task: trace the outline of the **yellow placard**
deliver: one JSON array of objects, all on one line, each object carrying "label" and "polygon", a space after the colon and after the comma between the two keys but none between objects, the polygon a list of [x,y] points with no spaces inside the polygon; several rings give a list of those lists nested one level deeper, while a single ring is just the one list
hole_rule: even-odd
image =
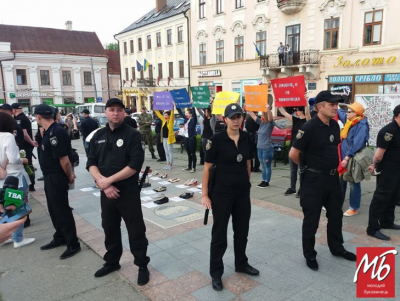
[{"label": "yellow placard", "polygon": [[266,105],[268,101],[268,85],[257,85],[253,86],[244,86],[244,94],[245,98],[246,110],[251,111],[260,111],[265,112],[266,110]]},{"label": "yellow placard", "polygon": [[237,103],[239,99],[240,95],[240,93],[223,91],[216,94],[213,104],[212,110],[212,114],[219,115],[223,115],[225,111],[226,106],[227,106],[232,103]]}]

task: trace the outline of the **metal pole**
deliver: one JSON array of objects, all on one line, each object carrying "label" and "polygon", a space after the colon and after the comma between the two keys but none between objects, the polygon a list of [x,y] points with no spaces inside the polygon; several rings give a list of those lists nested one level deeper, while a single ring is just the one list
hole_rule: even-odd
[{"label": "metal pole", "polygon": [[94,72],[93,66],[93,62],[92,58],[90,58],[91,64],[92,73],[93,77],[93,81],[95,94],[95,102],[97,102],[97,91]]}]

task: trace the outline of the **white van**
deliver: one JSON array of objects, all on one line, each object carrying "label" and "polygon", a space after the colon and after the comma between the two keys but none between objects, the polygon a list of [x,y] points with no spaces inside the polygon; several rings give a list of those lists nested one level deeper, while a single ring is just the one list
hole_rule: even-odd
[{"label": "white van", "polygon": [[76,113],[80,116],[82,115],[82,111],[85,109],[88,109],[91,117],[95,117],[100,115],[104,115],[105,111],[105,104],[103,103],[86,103],[88,104],[77,105],[76,108]]}]

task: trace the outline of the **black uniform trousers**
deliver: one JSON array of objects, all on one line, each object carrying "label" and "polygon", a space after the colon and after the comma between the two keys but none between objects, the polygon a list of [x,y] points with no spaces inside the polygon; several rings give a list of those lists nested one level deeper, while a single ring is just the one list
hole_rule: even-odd
[{"label": "black uniform trousers", "polygon": [[53,237],[56,242],[65,242],[68,247],[77,248],[80,244],[78,241],[75,221],[68,200],[68,187],[69,189],[68,179],[65,174],[57,173],[44,175],[44,188],[48,206],[49,213],[54,227],[56,231]]},{"label": "black uniform trousers", "polygon": [[213,220],[212,235],[210,253],[210,274],[212,278],[221,278],[224,272],[223,257],[227,248],[227,228],[229,221],[231,215],[234,234],[234,243],[235,265],[236,268],[242,268],[248,266],[248,259],[245,253],[247,245],[251,212],[250,193],[249,188],[244,188],[241,193],[229,191],[219,191],[216,186],[211,196]]},{"label": "black uniform trousers", "polygon": [[33,174],[29,176],[31,183],[32,187],[35,183],[35,171],[33,165],[33,160],[32,162],[33,156],[33,147],[28,147],[25,149],[26,155],[26,157],[28,161],[28,163],[30,167],[33,172]]},{"label": "black uniform trousers", "polygon": [[377,186],[373,196],[369,210],[369,220],[368,224],[367,233],[373,234],[378,231],[382,228],[388,228],[392,226],[394,222],[395,218],[395,209],[398,198],[400,191],[400,170],[396,169],[384,169],[378,177],[377,182]]},{"label": "black uniform trousers", "polygon": [[[251,171],[258,170],[260,170],[260,162],[258,157],[257,144],[257,135],[259,135],[255,132],[253,133],[249,133],[250,138],[252,142],[252,146],[251,153],[252,153],[254,158],[255,159],[251,160]],[[254,163],[253,161],[254,160]]]},{"label": "black uniform trousers", "polygon": [[345,252],[343,245],[342,225],[343,213],[342,209],[343,201],[342,193],[338,174],[332,175],[326,175],[309,171],[306,171],[301,183],[300,202],[304,216],[302,228],[302,234],[303,254],[306,259],[315,259],[317,253],[314,248],[315,246],[315,235],[318,229],[322,206],[326,207],[326,216],[328,220],[327,229],[327,238],[330,251],[333,255],[339,255]]},{"label": "black uniform trousers", "polygon": [[101,192],[102,226],[105,234],[105,246],[107,251],[104,257],[107,265],[118,265],[123,252],[121,232],[121,217],[124,221],[128,232],[130,248],[131,252],[134,257],[134,264],[140,267],[145,266],[149,263],[150,259],[147,255],[147,251],[148,241],[145,234],[146,230],[141,207],[140,194],[138,188],[126,186],[120,189],[119,195],[119,199],[108,199],[104,192]]},{"label": "black uniform trousers", "polygon": [[165,161],[166,159],[165,151],[163,145],[163,143],[161,141],[161,133],[157,133],[157,150],[159,157],[160,160]]}]

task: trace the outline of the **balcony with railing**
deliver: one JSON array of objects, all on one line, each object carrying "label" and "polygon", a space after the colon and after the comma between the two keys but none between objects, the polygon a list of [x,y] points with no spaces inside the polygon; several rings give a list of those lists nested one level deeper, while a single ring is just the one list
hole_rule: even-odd
[{"label": "balcony with railing", "polygon": [[287,14],[294,14],[302,10],[305,5],[306,5],[307,1],[308,0],[277,0],[277,5],[280,10],[284,13]]},{"label": "balcony with railing", "polygon": [[279,68],[287,66],[288,67],[294,66],[305,65],[319,64],[319,50],[309,50],[305,50],[297,52],[291,52],[285,53],[283,57],[283,61],[280,62],[279,55],[278,53],[264,56],[260,56],[260,69],[271,68]]},{"label": "balcony with railing", "polygon": [[156,85],[156,81],[157,80],[148,78],[146,79],[137,79],[137,87],[155,87]]}]

